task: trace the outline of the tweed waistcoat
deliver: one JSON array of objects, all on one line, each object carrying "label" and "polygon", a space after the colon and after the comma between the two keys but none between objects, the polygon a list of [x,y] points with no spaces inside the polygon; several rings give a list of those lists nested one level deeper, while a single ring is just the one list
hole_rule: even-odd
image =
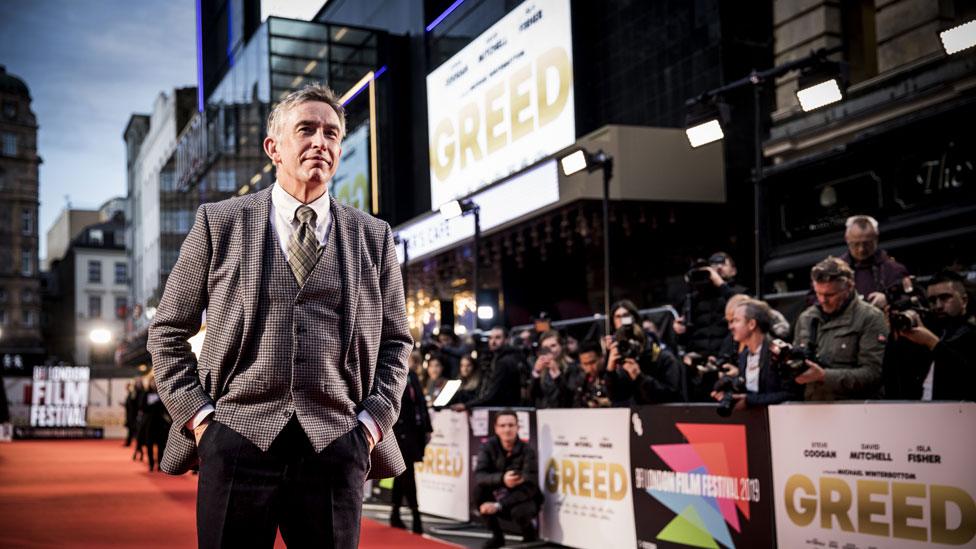
[{"label": "tweed waistcoat", "polygon": [[315,450],[319,451],[357,425],[357,405],[353,398],[361,399],[361,384],[340,367],[343,305],[342,300],[341,251],[334,227],[320,257],[303,286],[299,286],[272,230],[266,231],[260,293],[252,342],[242,353],[241,362],[216,405],[215,419],[238,432],[264,451],[295,414]]}]

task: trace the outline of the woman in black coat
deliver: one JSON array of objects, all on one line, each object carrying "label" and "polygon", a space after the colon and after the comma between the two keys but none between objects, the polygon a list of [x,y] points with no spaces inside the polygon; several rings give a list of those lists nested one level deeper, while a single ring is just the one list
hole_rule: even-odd
[{"label": "woman in black coat", "polygon": [[432,427],[419,379],[412,370],[408,374],[407,385],[403,393],[399,418],[392,428],[404,459],[407,464],[405,472],[394,478],[392,492],[392,506],[390,520],[392,526],[405,529],[406,527],[400,516],[400,506],[405,495],[412,514],[412,532],[423,533],[417,498],[415,475],[413,463],[423,461],[425,448],[430,439]]}]

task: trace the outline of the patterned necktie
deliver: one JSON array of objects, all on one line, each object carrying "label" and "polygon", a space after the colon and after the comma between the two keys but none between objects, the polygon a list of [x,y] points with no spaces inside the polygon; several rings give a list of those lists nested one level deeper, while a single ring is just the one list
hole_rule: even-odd
[{"label": "patterned necktie", "polygon": [[314,267],[321,253],[321,246],[314,233],[312,225],[316,218],[316,214],[312,208],[307,206],[302,206],[297,209],[296,216],[301,225],[292,233],[288,244],[289,264],[298,283],[301,287]]}]

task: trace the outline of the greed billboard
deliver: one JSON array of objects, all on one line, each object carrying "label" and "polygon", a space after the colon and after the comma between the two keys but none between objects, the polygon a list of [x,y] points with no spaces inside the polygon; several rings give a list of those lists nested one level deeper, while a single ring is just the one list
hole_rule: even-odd
[{"label": "greed billboard", "polygon": [[427,76],[428,125],[432,210],[447,202],[469,194],[575,142],[575,117],[573,83],[572,40],[569,0],[525,1]]},{"label": "greed billboard", "polygon": [[774,406],[769,411],[778,547],[875,547],[898,548],[935,547],[973,547],[976,543],[976,475],[971,471],[976,460],[976,438],[972,435],[976,418],[976,403],[888,404],[887,403]]}]

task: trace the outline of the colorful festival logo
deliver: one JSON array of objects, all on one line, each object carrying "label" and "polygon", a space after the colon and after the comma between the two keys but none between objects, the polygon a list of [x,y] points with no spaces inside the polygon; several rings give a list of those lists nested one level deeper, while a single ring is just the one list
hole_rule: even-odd
[{"label": "colorful festival logo", "polygon": [[742,526],[737,508],[746,521],[750,519],[750,502],[759,500],[758,479],[749,479],[746,443],[746,429],[743,425],[697,424],[675,423],[676,427],[689,443],[683,444],[657,444],[649,447],[672,471],[647,471],[646,477],[641,483],[646,492],[677,515],[656,536],[660,540],[697,547],[718,549],[720,544],[730,549],[735,547],[729,527],[740,533]]}]

